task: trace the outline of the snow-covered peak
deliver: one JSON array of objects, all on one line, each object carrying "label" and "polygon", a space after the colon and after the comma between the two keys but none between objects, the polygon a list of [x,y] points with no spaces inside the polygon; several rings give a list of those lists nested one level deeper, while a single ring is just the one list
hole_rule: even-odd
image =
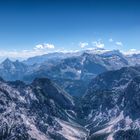
[{"label": "snow-covered peak", "polygon": [[103,48],[88,48],[88,49],[83,52],[86,52],[92,54],[101,54],[111,51]]}]

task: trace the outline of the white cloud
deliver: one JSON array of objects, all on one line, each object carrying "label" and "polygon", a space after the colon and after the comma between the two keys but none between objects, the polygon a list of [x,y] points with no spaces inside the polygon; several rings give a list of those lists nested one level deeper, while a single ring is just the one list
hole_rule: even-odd
[{"label": "white cloud", "polygon": [[79,45],[81,48],[84,48],[89,45],[88,44],[87,42],[80,42]]},{"label": "white cloud", "polygon": [[93,43],[94,47],[99,48],[104,48],[105,45],[103,45],[105,44],[100,41],[94,41]]},{"label": "white cloud", "polygon": [[123,45],[123,43],[121,42],[115,42],[116,45],[120,47],[124,46]]},{"label": "white cloud", "polygon": [[114,41],[111,37],[109,40],[109,42],[113,42]]},{"label": "white cloud", "polygon": [[56,47],[52,44],[46,43],[42,44],[40,44],[36,45],[35,49],[54,49]]},{"label": "white cloud", "polygon": [[127,55],[140,54],[140,50],[132,49],[129,50],[125,52],[122,52]]}]

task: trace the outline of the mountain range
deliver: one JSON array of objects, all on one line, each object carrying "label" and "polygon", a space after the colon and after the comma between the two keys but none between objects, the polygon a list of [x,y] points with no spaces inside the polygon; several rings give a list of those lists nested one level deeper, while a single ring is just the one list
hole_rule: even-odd
[{"label": "mountain range", "polygon": [[71,53],[63,53],[48,54],[41,56],[34,57],[22,62],[17,61],[13,62],[11,60],[7,59],[0,64],[0,122],[0,139],[5,140],[82,140],[139,140],[140,138],[140,80],[140,55],[126,55],[116,50],[112,51],[100,50],[96,50]]},{"label": "mountain range", "polygon": [[[109,50],[99,49],[100,50],[94,49],[96,50],[87,50],[79,52],[69,53],[59,53],[59,52],[47,54],[45,55],[33,57],[21,62],[18,61],[18,60],[14,62],[9,59],[7,59],[0,64],[0,76],[4,79],[8,81],[19,80],[21,80],[27,83],[31,83],[35,78],[40,77],[45,77],[49,78],[54,81],[61,87],[72,95],[80,97],[79,96],[83,95],[91,79],[92,79],[101,73],[110,70],[115,70],[119,69],[123,67],[135,66],[140,64],[140,55],[125,55],[119,51],[117,50],[107,51]],[[79,87],[83,87],[81,91]]]}]

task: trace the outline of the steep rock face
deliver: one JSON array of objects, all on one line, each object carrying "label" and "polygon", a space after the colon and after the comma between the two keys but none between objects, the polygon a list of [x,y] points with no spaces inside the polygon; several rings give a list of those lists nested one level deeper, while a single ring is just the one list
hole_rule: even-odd
[{"label": "steep rock face", "polygon": [[113,71],[109,71],[105,73],[101,74],[91,81],[90,86],[89,84],[89,89],[87,90],[90,90],[90,87],[93,91],[95,89],[96,90],[100,89],[105,90],[119,87],[121,90],[120,86],[125,86],[128,82],[131,79],[140,74],[140,67],[125,67],[119,70]]},{"label": "steep rock face", "polygon": [[52,81],[54,81],[63,89],[72,96],[78,98],[79,98],[85,93],[89,83],[88,79],[87,81],[85,80],[78,80],[64,79],[55,79]]},{"label": "steep rock face", "polygon": [[26,85],[23,83],[18,81],[14,82],[6,82],[2,80],[0,82],[0,135],[0,139],[6,139],[11,140],[15,139],[28,140],[55,140],[55,139],[66,140],[72,139],[76,140],[80,140],[85,139],[87,134],[86,130],[76,123],[75,123],[77,118],[76,114],[73,109],[74,103],[73,98],[68,95],[62,90],[54,83],[49,80],[50,79],[37,79],[30,85]]},{"label": "steep rock face", "polygon": [[136,119],[140,117],[140,111],[139,113],[140,107],[140,76],[135,77],[133,80],[131,80],[124,93],[124,107],[125,105],[124,113],[125,115],[129,115],[132,119]]},{"label": "steep rock face", "polygon": [[64,91],[56,84],[49,79],[43,78],[38,78],[34,80],[32,84],[32,88],[36,94],[37,96],[37,92],[39,96],[39,93],[42,93],[44,97],[51,99],[52,99],[59,104],[62,108],[67,109],[71,109],[74,105],[74,103],[73,98]]},{"label": "steep rock face", "polygon": [[[120,70],[114,71],[110,71],[102,74],[96,77],[91,83],[85,95],[84,96],[81,104],[83,108],[83,117],[85,120],[85,127],[89,129],[90,131],[90,135],[89,140],[96,139],[103,139],[107,140],[112,139],[116,140],[127,139],[128,137],[133,140],[133,136],[134,138],[139,139],[140,117],[139,110],[140,106],[139,104],[140,100],[139,96],[140,92],[140,79],[139,74],[140,76],[140,71],[139,67],[132,67],[128,68],[123,68]],[[131,134],[132,132],[132,136],[128,136]]]},{"label": "steep rock face", "polygon": [[[86,102],[90,105],[94,107],[95,105],[91,105],[93,104],[97,104],[96,106],[99,107],[102,103],[106,103],[102,100],[104,100],[109,103],[106,104],[109,105],[111,104],[110,100],[110,96],[112,100],[112,96],[114,98],[112,102],[114,104],[116,104],[116,100],[119,99],[120,96],[123,96],[122,92],[124,91],[124,90],[128,85],[131,79],[132,80],[136,75],[137,77],[140,73],[140,67],[126,67],[119,70],[113,71],[109,71],[99,75],[91,81],[87,90],[83,98],[83,99],[87,99],[82,101]],[[87,106],[86,112],[91,113],[90,112],[91,111],[89,106]],[[107,106],[102,106],[105,107]],[[89,110],[89,112],[87,111]]]}]

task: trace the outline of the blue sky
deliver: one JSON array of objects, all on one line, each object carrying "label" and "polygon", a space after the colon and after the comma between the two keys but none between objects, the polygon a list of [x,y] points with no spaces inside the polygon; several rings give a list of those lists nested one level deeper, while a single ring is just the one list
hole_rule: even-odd
[{"label": "blue sky", "polygon": [[32,51],[45,48],[45,51],[56,50],[62,49],[69,50],[85,49],[87,47],[104,47],[107,49],[121,49],[125,51],[131,49],[139,49],[140,39],[139,40],[140,32],[140,0],[1,0],[0,3],[0,51],[4,52],[9,51],[20,51],[24,51],[30,53],[29,50]]}]

